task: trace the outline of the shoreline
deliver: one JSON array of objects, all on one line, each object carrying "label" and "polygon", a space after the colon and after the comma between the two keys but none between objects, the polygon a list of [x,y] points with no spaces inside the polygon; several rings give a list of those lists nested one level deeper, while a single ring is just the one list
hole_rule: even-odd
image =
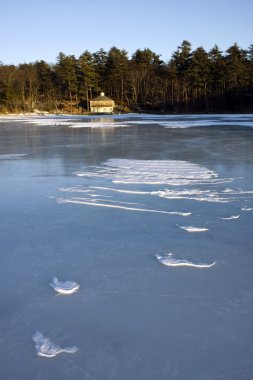
[{"label": "shoreline", "polygon": [[0,117],[21,116],[57,116],[65,116],[63,117],[70,116],[68,117],[75,116],[80,116],[78,117],[87,116],[111,116],[128,115],[132,114],[137,115],[141,115],[145,114],[149,115],[170,116],[197,115],[249,115],[253,115],[253,109],[252,112],[220,112],[198,113],[176,113],[154,112],[150,112],[143,110],[143,112],[139,112],[115,113],[109,114],[105,113],[104,114],[90,113],[61,113],[42,111],[34,112],[6,113],[0,113]]}]

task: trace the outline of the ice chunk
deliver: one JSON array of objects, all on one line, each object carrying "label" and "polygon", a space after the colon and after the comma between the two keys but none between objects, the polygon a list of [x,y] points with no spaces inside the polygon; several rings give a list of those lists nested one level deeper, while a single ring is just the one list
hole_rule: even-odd
[{"label": "ice chunk", "polygon": [[207,228],[198,227],[190,226],[181,226],[177,225],[179,228],[188,232],[194,233],[195,232],[204,232],[210,230]]},{"label": "ice chunk", "polygon": [[212,264],[198,263],[194,263],[187,260],[179,260],[175,259],[172,257],[173,255],[174,254],[170,253],[164,256],[156,255],[157,260],[164,265],[168,266],[177,267],[186,267],[205,268],[209,268],[215,265],[216,263],[217,262],[210,263]]},{"label": "ice chunk", "polygon": [[220,219],[227,220],[239,219],[240,215],[232,215],[234,216],[226,217],[220,217]]},{"label": "ice chunk", "polygon": [[72,353],[72,354],[78,351],[78,347],[76,347],[76,346],[63,348],[57,345],[52,342],[40,332],[36,331],[33,335],[32,338],[35,344],[35,348],[38,356],[48,357],[50,358],[56,356],[57,354],[64,353]]},{"label": "ice chunk", "polygon": [[61,294],[67,294],[65,295],[71,294],[75,292],[79,289],[80,285],[73,281],[59,281],[55,276],[50,284],[50,285],[55,291]]}]

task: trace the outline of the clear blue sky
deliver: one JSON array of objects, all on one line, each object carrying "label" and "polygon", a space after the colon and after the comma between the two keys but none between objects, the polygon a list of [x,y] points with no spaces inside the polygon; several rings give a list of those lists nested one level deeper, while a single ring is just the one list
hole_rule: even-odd
[{"label": "clear blue sky", "polygon": [[192,49],[202,46],[209,51],[216,43],[223,52],[236,41],[241,48],[247,49],[253,42],[253,0],[126,0],[2,0],[0,10],[0,31],[1,35],[0,52],[0,60],[5,64],[16,64],[26,62],[32,62],[42,59],[49,63],[55,63],[59,51],[78,57],[83,51],[88,50],[93,53],[103,47],[107,52],[112,46],[127,50],[130,57],[138,48],[142,49],[147,47],[161,56],[164,61],[168,61],[173,53],[181,43],[185,39],[192,43]]}]

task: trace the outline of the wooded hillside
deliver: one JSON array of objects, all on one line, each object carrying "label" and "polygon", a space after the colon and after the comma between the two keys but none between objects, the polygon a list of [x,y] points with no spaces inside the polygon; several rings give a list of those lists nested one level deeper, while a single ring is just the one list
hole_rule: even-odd
[{"label": "wooded hillside", "polygon": [[191,44],[187,41],[183,41],[167,63],[163,62],[159,55],[147,48],[142,50],[138,49],[129,59],[127,51],[113,47],[107,52],[102,49],[94,53],[85,50],[77,59],[74,55],[67,55],[59,53],[56,64],[50,64],[42,60],[31,63],[24,63],[17,66],[0,64],[0,112],[30,112],[36,109],[54,112],[61,112],[68,103],[70,113],[77,104],[80,112],[88,110],[88,102],[102,91],[116,102],[119,111],[126,109],[137,111],[178,113],[211,112],[253,112],[253,44],[246,50],[241,49],[236,43],[223,52],[216,45],[207,53],[202,46],[192,51]]}]

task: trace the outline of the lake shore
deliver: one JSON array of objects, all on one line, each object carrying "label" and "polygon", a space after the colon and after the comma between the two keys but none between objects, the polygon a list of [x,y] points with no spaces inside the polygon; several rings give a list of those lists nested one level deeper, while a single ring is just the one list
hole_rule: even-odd
[{"label": "lake shore", "polygon": [[213,112],[205,113],[207,112],[200,113],[202,112],[194,113],[179,113],[173,112],[175,113],[165,112],[152,112],[145,110],[143,110],[138,112],[134,111],[125,112],[117,113],[111,113],[113,114],[106,113],[102,114],[98,113],[84,112],[83,113],[77,112],[71,112],[73,113],[65,112],[55,112],[41,111],[29,112],[9,113],[11,112],[5,113],[0,113],[0,117],[19,116],[26,116],[24,117],[31,116],[31,117],[38,116],[92,116],[108,116],[136,114],[137,115],[146,114],[164,116],[176,115],[180,116],[181,115],[223,115],[231,114],[236,115],[244,115],[242,114],[249,115],[253,114],[253,110],[248,112]]}]

